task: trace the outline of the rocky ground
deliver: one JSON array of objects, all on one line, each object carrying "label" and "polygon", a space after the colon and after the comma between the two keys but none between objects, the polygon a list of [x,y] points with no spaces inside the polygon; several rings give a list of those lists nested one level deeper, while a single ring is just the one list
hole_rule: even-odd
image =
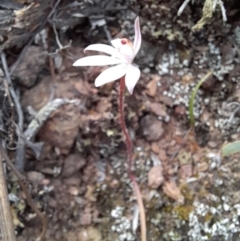
[{"label": "rocky ground", "polygon": [[[73,102],[66,101],[50,115],[33,140],[45,143],[40,157],[36,158],[31,150],[27,150],[25,167],[26,175],[32,184],[30,191],[40,210],[45,214],[49,221],[46,237],[48,241],[131,241],[140,240],[140,227],[133,224],[137,216],[136,202],[127,173],[126,150],[118,119],[118,81],[114,82],[99,88],[94,88],[94,81],[103,68],[99,67],[83,68],[71,67],[74,61],[84,56],[83,49],[91,43],[108,43],[109,35],[113,38],[126,36],[133,40],[134,32],[134,20],[139,14],[143,39],[141,50],[135,61],[141,69],[141,77],[132,96],[125,92],[125,119],[134,144],[134,171],[143,196],[147,220],[147,239],[153,241],[235,241],[240,240],[240,169],[239,154],[224,159],[219,155],[222,145],[239,139],[240,110],[239,106],[240,90],[240,5],[238,1],[222,1],[226,10],[226,23],[219,3],[211,17],[198,22],[202,16],[203,1],[190,2],[179,12],[183,0],[151,1],[117,1],[125,10],[109,11],[106,25],[90,30],[96,24],[91,17],[84,17],[74,28],[46,27],[37,36],[13,74],[13,78],[21,93],[21,105],[24,111],[25,129],[39,110],[57,98],[77,101]],[[23,193],[13,177],[9,174],[8,180],[12,211],[19,241],[36,240],[42,227],[37,215],[28,207]],[[197,93],[194,105],[195,125],[191,127],[189,117],[189,99],[196,85],[211,69],[214,73],[203,84]],[[9,63],[15,58],[13,53],[8,56]],[[14,158],[13,150],[9,155]]]}]

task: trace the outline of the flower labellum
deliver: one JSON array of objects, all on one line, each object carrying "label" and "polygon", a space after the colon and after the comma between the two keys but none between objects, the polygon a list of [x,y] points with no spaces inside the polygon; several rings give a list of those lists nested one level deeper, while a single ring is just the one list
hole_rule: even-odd
[{"label": "flower labellum", "polygon": [[129,39],[124,38],[120,39],[118,38],[111,41],[113,46],[102,44],[97,44],[89,45],[84,51],[90,50],[103,52],[111,56],[100,55],[90,56],[79,59],[75,62],[74,62],[73,66],[95,66],[112,65],[116,65],[113,67],[111,67],[102,72],[95,80],[95,86],[98,87],[105,84],[121,78],[121,77],[125,76],[125,83],[128,90],[131,95],[135,86],[140,77],[140,72],[139,68],[132,63],[140,48],[141,44],[141,33],[140,28],[139,17],[137,17],[135,21],[135,36],[133,44]]}]

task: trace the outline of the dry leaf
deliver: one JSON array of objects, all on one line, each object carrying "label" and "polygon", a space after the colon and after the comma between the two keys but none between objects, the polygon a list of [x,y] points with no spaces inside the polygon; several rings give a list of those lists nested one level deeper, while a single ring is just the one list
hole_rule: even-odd
[{"label": "dry leaf", "polygon": [[165,117],[167,114],[165,105],[161,104],[157,102],[153,102],[152,104],[151,102],[149,106],[152,113],[153,112],[155,114],[159,116]]},{"label": "dry leaf", "polygon": [[157,81],[160,79],[159,76],[153,76],[152,80],[148,83],[146,87],[147,87],[147,94],[152,97],[154,97],[156,95],[157,89]]},{"label": "dry leaf", "polygon": [[87,190],[85,194],[85,198],[90,201],[95,202],[96,200],[95,196],[94,195],[95,188],[92,186],[88,185],[87,188]]},{"label": "dry leaf", "polygon": [[163,183],[164,179],[162,172],[163,170],[161,165],[157,165],[157,166],[152,167],[149,172],[148,175],[148,186],[151,188],[156,189]]},{"label": "dry leaf", "polygon": [[180,169],[180,175],[181,179],[185,179],[184,180],[190,177],[192,177],[193,173],[192,165],[190,164],[184,164],[186,165],[182,165]]},{"label": "dry leaf", "polygon": [[174,180],[170,180],[170,181],[164,183],[163,189],[164,193],[170,197],[175,200],[179,203],[183,204],[184,202],[184,198],[180,191],[179,187],[177,186],[175,181]]}]

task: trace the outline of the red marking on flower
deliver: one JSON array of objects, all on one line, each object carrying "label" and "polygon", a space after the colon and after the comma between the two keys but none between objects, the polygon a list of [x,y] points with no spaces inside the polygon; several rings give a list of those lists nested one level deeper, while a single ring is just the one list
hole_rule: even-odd
[{"label": "red marking on flower", "polygon": [[123,45],[127,44],[127,39],[122,39],[121,42]]}]

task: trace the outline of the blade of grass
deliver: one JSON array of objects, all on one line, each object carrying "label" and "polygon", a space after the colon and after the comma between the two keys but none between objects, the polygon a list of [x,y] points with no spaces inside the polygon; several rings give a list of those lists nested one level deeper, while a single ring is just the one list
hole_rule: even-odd
[{"label": "blade of grass", "polygon": [[193,90],[191,94],[191,96],[189,102],[189,107],[190,123],[193,127],[194,126],[195,120],[194,113],[193,108],[194,110],[194,103],[197,92],[201,85],[212,75],[212,71],[209,71],[197,84]]}]

